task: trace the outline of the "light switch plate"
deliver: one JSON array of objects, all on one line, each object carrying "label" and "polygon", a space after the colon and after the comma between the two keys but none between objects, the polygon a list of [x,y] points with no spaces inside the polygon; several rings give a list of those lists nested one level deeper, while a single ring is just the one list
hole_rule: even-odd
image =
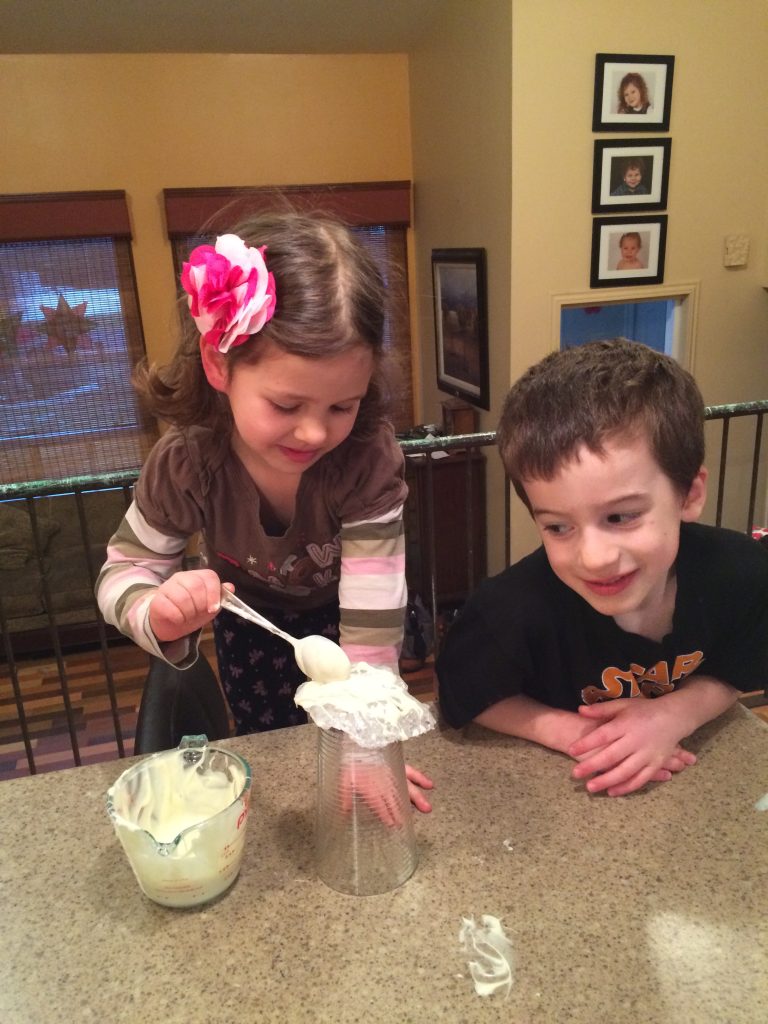
[{"label": "light switch plate", "polygon": [[749,253],[750,240],[748,235],[740,234],[726,235],[725,238],[723,265],[726,267],[742,267],[747,265]]}]

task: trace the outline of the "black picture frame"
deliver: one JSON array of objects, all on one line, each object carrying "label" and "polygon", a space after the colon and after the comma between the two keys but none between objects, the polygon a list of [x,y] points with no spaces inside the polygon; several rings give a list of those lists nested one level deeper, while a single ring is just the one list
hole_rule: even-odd
[{"label": "black picture frame", "polygon": [[[596,59],[592,131],[615,132],[638,132],[669,131],[675,57],[669,55],[617,54],[597,53]],[[620,99],[621,93],[629,87],[634,87],[642,109],[632,110]]]},{"label": "black picture frame", "polygon": [[[592,213],[604,213],[630,209],[638,212],[666,209],[672,142],[671,138],[595,140],[594,144]],[[628,190],[627,181],[639,190],[635,194]]]},{"label": "black picture frame", "polygon": [[[661,214],[654,216],[622,217],[597,217],[593,219],[590,288],[596,288],[618,286],[658,284],[663,283],[667,226],[667,215]],[[634,259],[644,266],[620,266],[632,252],[630,245],[622,256],[621,244],[626,235],[636,235],[639,240],[639,246],[635,247]]]},{"label": "black picture frame", "polygon": [[486,253],[484,248],[432,249],[432,265],[437,375],[437,388],[442,391],[465,400],[485,410],[490,410]]}]

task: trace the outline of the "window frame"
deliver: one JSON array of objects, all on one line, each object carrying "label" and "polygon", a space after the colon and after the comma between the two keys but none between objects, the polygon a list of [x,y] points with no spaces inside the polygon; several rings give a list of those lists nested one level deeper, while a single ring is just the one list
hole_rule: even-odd
[{"label": "window frame", "polygon": [[[91,241],[108,238],[113,244],[125,342],[125,351],[130,365],[135,366],[146,354],[146,349],[132,249],[132,233],[125,190],[101,190],[48,193],[10,194],[0,195],[0,245]],[[27,442],[20,435],[16,457],[19,468],[11,472],[14,476],[24,471],[29,479],[72,479],[77,474],[66,471],[69,464],[76,464],[78,476],[103,469],[96,459],[90,467],[81,454],[110,448],[120,430],[128,431],[132,439],[117,457],[121,465],[112,465],[110,470],[138,467],[159,435],[157,422],[145,413],[137,401],[135,422],[130,426],[101,426],[96,429],[72,433],[68,439],[53,440],[50,446],[50,457],[34,458],[35,444],[34,437]],[[53,467],[55,476],[47,469]]]}]

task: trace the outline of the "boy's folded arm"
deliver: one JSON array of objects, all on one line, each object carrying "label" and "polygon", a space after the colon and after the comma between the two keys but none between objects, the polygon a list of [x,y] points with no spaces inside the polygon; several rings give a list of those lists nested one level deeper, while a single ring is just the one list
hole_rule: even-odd
[{"label": "boy's folded arm", "polygon": [[495,703],[475,717],[475,722],[489,729],[535,742],[551,749],[566,753],[569,747],[579,739],[594,730],[595,725],[574,712],[550,707],[524,694],[518,694]]},{"label": "boy's folded arm", "polygon": [[[675,729],[678,739],[684,739],[703,725],[717,717],[735,703],[740,692],[729,684],[710,676],[696,675],[680,683],[672,693],[652,699],[650,706],[668,713],[674,709]],[[626,699],[582,706],[579,710],[582,717],[597,721],[608,722],[627,707]],[[575,745],[571,752],[575,756],[586,754],[590,749],[602,746],[609,737],[602,734],[604,730],[598,729]],[[633,703],[644,698],[631,698]]]},{"label": "boy's folded arm", "polygon": [[573,744],[568,753],[582,762],[573,771],[574,778],[585,778],[592,773],[599,773],[586,784],[590,792],[607,791],[610,796],[627,794],[658,778],[660,772],[681,756],[689,763],[694,763],[694,757],[679,747],[679,742],[707,722],[719,716],[735,702],[739,692],[728,684],[709,676],[697,676],[683,682],[675,692],[654,699],[626,698],[580,708],[581,716],[602,724],[591,733]]},{"label": "boy's folded arm", "polygon": [[704,724],[720,716],[738,700],[740,691],[728,683],[709,675],[697,675],[687,679],[678,685],[673,693],[666,695],[663,699],[675,698],[677,711],[686,729],[682,736],[689,736]]}]

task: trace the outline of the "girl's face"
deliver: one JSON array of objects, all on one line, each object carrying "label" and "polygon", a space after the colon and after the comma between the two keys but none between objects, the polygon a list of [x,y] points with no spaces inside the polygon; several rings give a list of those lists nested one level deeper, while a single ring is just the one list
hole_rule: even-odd
[{"label": "girl's face", "polygon": [[625,173],[624,177],[624,181],[629,188],[634,189],[640,184],[642,177],[641,171],[635,167],[629,167]]},{"label": "girl's face", "polygon": [[639,108],[642,104],[640,91],[636,85],[630,82],[625,88],[623,93],[625,104],[633,109]]},{"label": "girl's face", "polygon": [[265,473],[296,477],[343,442],[352,431],[361,401],[367,392],[374,366],[373,354],[368,346],[361,344],[337,356],[312,359],[287,353],[268,342],[259,361],[255,365],[241,361],[229,372],[224,356],[203,343],[201,351],[206,376],[211,385],[228,396],[234,422],[232,445],[244,465],[258,476]]}]

